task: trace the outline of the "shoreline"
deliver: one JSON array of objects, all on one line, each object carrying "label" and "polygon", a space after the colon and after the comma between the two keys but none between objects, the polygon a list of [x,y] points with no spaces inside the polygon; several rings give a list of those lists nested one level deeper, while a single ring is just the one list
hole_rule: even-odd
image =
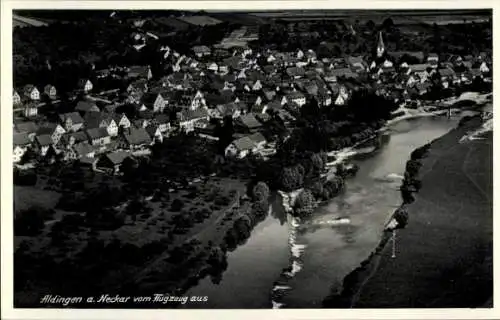
[{"label": "shoreline", "polygon": [[[385,227],[384,232],[379,243],[367,258],[361,262],[359,266],[344,277],[343,287],[340,294],[333,294],[325,298],[323,302],[324,307],[329,308],[353,308],[361,300],[361,295],[365,286],[369,283],[372,278],[376,276],[384,256],[388,249],[388,245],[391,239],[391,231],[398,229],[398,224],[395,218],[396,212],[401,209],[412,208],[413,202],[409,204],[403,202],[394,212]],[[431,148],[442,141],[446,138],[463,132],[462,139],[468,135],[467,129],[471,124],[469,119],[465,129],[459,125],[443,136],[437,138],[430,142]],[[417,177],[420,178],[427,173],[423,174],[422,166],[417,173]],[[472,136],[483,125],[475,126]],[[422,161],[431,157],[427,153],[422,159]],[[413,193],[418,200],[418,194],[423,191],[418,191]],[[462,143],[457,138],[456,144]],[[413,222],[409,222],[410,229]],[[370,307],[377,307],[376,304]],[[420,222],[416,220],[414,223]],[[403,227],[401,230],[405,230]]]}]

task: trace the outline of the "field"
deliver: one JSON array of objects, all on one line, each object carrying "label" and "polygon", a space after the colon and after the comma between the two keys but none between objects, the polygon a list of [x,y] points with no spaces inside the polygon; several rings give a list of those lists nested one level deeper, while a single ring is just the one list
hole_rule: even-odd
[{"label": "field", "polygon": [[396,250],[396,258],[391,258],[393,242],[389,241],[381,253],[374,256],[358,280],[357,293],[352,296],[351,307],[358,308],[406,308],[411,307],[426,308],[481,307],[491,307],[493,285],[492,248],[493,243],[492,210],[493,186],[492,175],[493,157],[491,132],[485,139],[459,144],[458,140],[474,122],[450,133],[432,144],[429,156],[423,160],[423,166],[419,174],[421,178],[423,187],[416,197],[416,201],[409,206],[408,210],[410,218],[408,226],[404,229],[397,231]]}]

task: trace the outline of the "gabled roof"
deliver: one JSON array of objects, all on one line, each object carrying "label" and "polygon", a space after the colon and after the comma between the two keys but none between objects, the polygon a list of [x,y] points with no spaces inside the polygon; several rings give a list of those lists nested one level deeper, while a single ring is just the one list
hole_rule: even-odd
[{"label": "gabled roof", "polygon": [[31,143],[27,133],[23,132],[24,133],[17,133],[13,135],[13,145],[16,146],[23,146]]},{"label": "gabled roof", "polygon": [[261,123],[257,121],[257,120],[253,114],[249,113],[249,114],[242,115],[237,119],[240,124],[250,129],[261,127],[262,125]]},{"label": "gabled roof", "polygon": [[97,139],[109,136],[108,132],[107,132],[106,128],[92,128],[94,129],[89,129],[85,132],[87,132],[87,134],[91,140]]},{"label": "gabled roof", "polygon": [[257,143],[266,142],[266,138],[259,132],[257,132],[247,137],[249,138],[255,143]]},{"label": "gabled roof", "polygon": [[149,67],[147,66],[131,66],[128,71],[128,76],[131,77],[147,77],[149,69]]},{"label": "gabled roof", "polygon": [[443,77],[453,76],[455,75],[455,71],[452,69],[448,68],[438,69],[439,74]]},{"label": "gabled roof", "polygon": [[136,145],[147,144],[151,143],[151,139],[149,135],[145,129],[141,127],[142,128],[135,128],[131,127],[130,130],[125,132],[124,135],[125,140],[131,145]]},{"label": "gabled roof", "polygon": [[305,95],[301,92],[298,91],[294,91],[289,93],[286,95],[288,101],[295,99],[300,99],[305,97]]},{"label": "gabled roof", "polygon": [[120,164],[127,158],[131,156],[131,154],[130,152],[122,151],[116,151],[106,154],[105,157],[108,158],[114,165]]},{"label": "gabled roof", "polygon": [[19,124],[18,122],[15,126],[18,132],[35,133],[39,129],[37,125],[33,122],[20,122]]},{"label": "gabled roof", "polygon": [[80,156],[84,156],[95,151],[95,148],[87,142],[86,141],[84,142],[77,143],[71,148]]},{"label": "gabled roof", "polygon": [[286,72],[288,76],[294,76],[292,77],[299,76],[304,76],[305,74],[305,69],[301,67],[291,67],[286,69]]},{"label": "gabled roof", "polygon": [[89,112],[85,114],[85,123],[87,128],[98,128],[103,121],[105,121],[108,126],[112,119],[110,115],[102,112]]},{"label": "gabled roof", "polygon": [[247,136],[240,138],[233,141],[232,143],[239,151],[250,150],[254,148],[255,144],[255,142]]},{"label": "gabled roof", "polygon": [[72,123],[75,124],[79,124],[84,122],[83,118],[82,118],[78,112],[69,112],[71,113],[67,113],[61,114],[59,116],[61,121],[64,122],[68,119],[71,119]]},{"label": "gabled roof", "polygon": [[53,143],[52,138],[50,134],[42,134],[44,135],[39,135],[36,137],[36,141],[42,146],[48,146],[52,144]]},{"label": "gabled roof", "polygon": [[45,123],[42,127],[39,127],[36,133],[39,135],[49,134],[49,135],[53,134],[56,129],[59,125],[60,124],[50,122],[49,123]]},{"label": "gabled roof", "polygon": [[23,90],[25,95],[29,95],[33,90],[37,89],[34,85],[30,84],[28,84],[24,86],[24,90]]},{"label": "gabled roof", "polygon": [[430,66],[429,64],[412,64],[408,66],[413,72],[422,72],[427,70]]},{"label": "gabled roof", "polygon": [[154,120],[159,124],[162,124],[169,123],[170,119],[170,117],[166,114],[158,114],[154,116]]},{"label": "gabled roof", "polygon": [[180,120],[182,121],[186,121],[204,118],[208,117],[208,113],[206,109],[204,108],[199,108],[195,110],[183,110],[180,114]]}]

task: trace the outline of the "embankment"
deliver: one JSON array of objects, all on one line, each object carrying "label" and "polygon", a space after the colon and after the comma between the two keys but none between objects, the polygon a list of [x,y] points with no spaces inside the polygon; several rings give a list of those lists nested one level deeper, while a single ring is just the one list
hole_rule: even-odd
[{"label": "embankment", "polygon": [[492,224],[492,159],[492,132],[487,133],[479,140],[470,140],[460,144],[462,137],[480,126],[480,121],[477,117],[467,121],[444,136],[433,141],[427,155],[421,160],[422,164],[416,176],[421,182],[421,188],[413,202],[405,206],[409,216],[409,222],[405,229],[398,230],[394,248],[390,240],[392,233],[386,232],[374,252],[355,270],[345,278],[343,290],[340,295],[332,294],[324,300],[323,306],[329,308],[413,308],[490,307],[493,287],[492,250],[493,237]]}]

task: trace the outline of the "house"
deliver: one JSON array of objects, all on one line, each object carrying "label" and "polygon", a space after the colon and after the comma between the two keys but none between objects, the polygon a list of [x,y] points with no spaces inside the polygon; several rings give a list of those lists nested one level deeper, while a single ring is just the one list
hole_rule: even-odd
[{"label": "house", "polygon": [[193,131],[196,125],[196,122],[204,120],[209,120],[209,114],[205,108],[199,108],[195,110],[186,109],[178,113],[179,125],[180,129],[185,132],[189,132]]},{"label": "house", "polygon": [[83,127],[84,121],[83,119],[78,112],[69,112],[71,113],[66,113],[59,115],[60,120],[63,127],[67,132],[71,131],[74,132],[79,130]]},{"label": "house", "polygon": [[150,66],[132,66],[128,69],[127,73],[127,77],[131,79],[136,78],[143,78],[149,80],[152,78],[152,74]]},{"label": "house", "polygon": [[51,135],[49,134],[44,134],[40,135],[37,135],[35,139],[35,150],[42,156],[46,156],[50,146],[53,145],[53,141]]},{"label": "house", "polygon": [[315,98],[319,106],[330,106],[332,103],[332,99],[330,95],[331,94],[320,92],[319,94],[315,96]]},{"label": "house", "polygon": [[297,79],[302,77],[305,76],[305,69],[301,67],[291,67],[286,69],[286,74],[291,78]]},{"label": "house", "polygon": [[36,101],[40,100],[40,93],[38,89],[33,85],[31,84],[29,84],[25,86],[23,91],[24,93],[24,97],[28,99],[34,101]]},{"label": "house", "polygon": [[266,145],[267,141],[265,137],[259,132],[258,132],[248,136],[254,143],[254,151],[258,151],[262,149]]},{"label": "house", "polygon": [[89,138],[89,140],[92,146],[101,146],[106,145],[111,143],[111,138],[106,128],[98,127],[99,128],[94,128],[86,130],[86,132]]},{"label": "house", "polygon": [[27,150],[31,143],[31,142],[27,133],[17,133],[13,135],[13,162],[16,163],[20,161]]},{"label": "house", "polygon": [[162,134],[163,133],[170,131],[170,119],[168,115],[164,114],[159,114],[155,115],[151,123],[157,126]]},{"label": "house", "polygon": [[439,58],[438,54],[434,53],[429,53],[428,57],[427,58],[427,63],[433,68],[437,68],[439,64]]},{"label": "house", "polygon": [[75,111],[77,111],[83,114],[90,112],[99,112],[100,110],[95,103],[85,100],[83,100],[78,102],[75,108]]},{"label": "house", "polygon": [[288,103],[295,103],[301,107],[302,106],[306,104],[306,98],[304,94],[298,91],[294,91],[286,95],[286,99]]},{"label": "house", "polygon": [[148,90],[148,84],[146,79],[139,79],[135,81],[131,82],[127,88],[127,93],[141,93],[143,94],[147,92]]},{"label": "house", "polygon": [[248,114],[241,115],[237,118],[236,119],[235,124],[240,127],[244,130],[248,132],[252,132],[261,128],[262,124],[258,121],[252,113],[248,113]]},{"label": "house", "polygon": [[74,144],[72,147],[75,153],[75,157],[76,159],[87,158],[94,158],[96,154],[97,148],[88,143],[88,141],[84,141]]},{"label": "house", "polygon": [[33,142],[36,136],[36,134],[39,128],[38,127],[35,123],[30,121],[31,122],[20,122],[15,124],[15,133],[26,133],[31,142]]},{"label": "house", "polygon": [[209,64],[208,63],[207,69],[211,71],[216,72],[218,71],[218,67],[217,63],[213,62]]},{"label": "house", "polygon": [[145,129],[153,142],[157,142],[162,143],[163,141],[163,135],[158,125],[153,124],[149,124]]},{"label": "house", "polygon": [[91,81],[88,79],[80,79],[78,85],[79,90],[81,90],[86,93],[91,91],[93,89],[93,85]]},{"label": "house", "polygon": [[210,55],[211,53],[211,49],[206,46],[203,45],[199,46],[194,46],[192,49],[192,50],[197,57],[199,58]]},{"label": "house", "polygon": [[225,148],[225,156],[228,157],[244,158],[245,157],[250,153],[252,152],[255,147],[255,144],[253,140],[252,140],[247,136],[243,137],[235,140]]},{"label": "house", "polygon": [[410,64],[408,68],[408,72],[416,74],[420,79],[422,83],[428,80],[429,76],[430,75],[428,70],[430,67],[430,65],[428,64]]},{"label": "house", "polygon": [[17,91],[15,90],[13,90],[13,105],[16,106],[21,104],[21,98]]},{"label": "house", "polygon": [[241,111],[237,104],[233,102],[230,102],[230,103],[219,105],[214,109],[213,108],[212,117],[216,119],[221,119],[227,116],[231,116],[234,119],[240,116],[241,115]]},{"label": "house", "polygon": [[110,136],[117,136],[118,132],[118,126],[114,120],[111,115],[101,112],[87,112],[84,117],[85,121],[85,125],[87,129],[105,128]]},{"label": "house", "polygon": [[485,61],[483,61],[480,66],[479,69],[481,72],[482,73],[487,73],[491,70],[490,69]]},{"label": "house", "polygon": [[340,86],[339,89],[339,91],[334,103],[336,105],[344,105],[346,104],[349,97],[349,95],[346,88],[344,86]]},{"label": "house", "polygon": [[131,125],[130,121],[125,114],[118,114],[114,113],[113,115],[112,113],[112,118],[115,122],[118,128],[122,127],[123,128],[129,128]]},{"label": "house", "polygon": [[75,132],[69,132],[65,134],[62,135],[60,140],[59,142],[59,146],[63,148],[69,148],[76,144],[88,141],[88,137],[85,133],[84,131],[79,131]]},{"label": "house", "polygon": [[27,118],[36,117],[38,114],[38,105],[33,102],[29,102],[25,104],[23,110],[23,115]]},{"label": "house", "polygon": [[225,149],[225,156],[230,157],[243,158],[247,156],[248,154],[257,152],[263,148],[267,142],[264,136],[260,133],[254,133],[254,134],[236,139]]},{"label": "house", "polygon": [[348,58],[347,56],[346,62],[355,70],[357,70],[362,71],[366,69],[366,64],[363,59],[363,57],[359,56],[353,57],[355,56],[349,56]]},{"label": "house", "polygon": [[122,136],[120,140],[119,146],[124,149],[129,149],[133,151],[141,149],[152,144],[153,141],[148,133],[145,128],[141,127],[140,128],[136,128],[132,126],[123,132]]},{"label": "house", "polygon": [[54,100],[56,98],[57,92],[55,86],[49,84],[44,87],[44,94],[52,100]]},{"label": "house", "polygon": [[96,163],[96,167],[102,170],[109,171],[113,173],[118,173],[122,164],[124,160],[132,156],[130,152],[124,151],[115,151],[102,155]]},{"label": "house", "polygon": [[169,96],[168,92],[164,91],[163,91],[159,93],[158,93],[155,100],[154,99],[153,108],[153,112],[164,112],[165,108],[168,106],[169,102]]},{"label": "house", "polygon": [[64,133],[66,133],[65,129],[60,125],[55,123],[46,123],[41,127],[37,130],[36,134],[37,136],[44,135],[49,135],[51,139],[51,144],[57,144],[61,138]]}]

